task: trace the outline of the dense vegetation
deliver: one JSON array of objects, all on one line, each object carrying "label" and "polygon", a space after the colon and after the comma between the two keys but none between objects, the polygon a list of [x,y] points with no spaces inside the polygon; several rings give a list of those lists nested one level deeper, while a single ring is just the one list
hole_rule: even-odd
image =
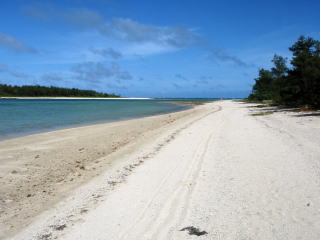
[{"label": "dense vegetation", "polygon": [[320,108],[320,42],[309,37],[302,36],[288,49],[292,52],[293,56],[290,62],[292,67],[287,67],[287,59],[281,56],[275,55],[272,61],[274,65],[270,70],[260,69],[258,78],[255,79],[255,84],[252,90],[252,94],[249,95],[248,100],[253,101],[271,100],[274,104],[290,106]]},{"label": "dense vegetation", "polygon": [[114,94],[110,94],[102,93],[91,90],[82,90],[74,88],[71,89],[67,88],[53,87],[54,86],[49,87],[41,86],[35,85],[37,86],[14,86],[2,84],[0,84],[0,96],[3,97],[120,97]]}]

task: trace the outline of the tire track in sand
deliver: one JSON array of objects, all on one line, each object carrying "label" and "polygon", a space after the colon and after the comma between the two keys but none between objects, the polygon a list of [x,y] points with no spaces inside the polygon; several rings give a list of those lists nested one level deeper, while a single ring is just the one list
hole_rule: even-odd
[{"label": "tire track in sand", "polygon": [[[191,161],[186,162],[181,165],[178,160],[176,164],[165,176],[157,188],[140,215],[136,219],[132,225],[124,232],[120,239],[131,239],[135,236],[143,236],[147,239],[168,239],[170,231],[170,229],[177,230],[179,226],[187,214],[190,201],[198,178],[200,174],[202,165],[209,147],[212,143],[213,136],[215,131],[211,131],[205,133],[205,134],[199,143],[193,146],[196,146],[190,159]],[[181,176],[170,197],[157,209],[157,214],[152,220],[146,213],[147,211],[160,194],[164,191],[170,191],[170,189],[166,189],[173,178],[178,168],[180,169],[183,167],[185,173]],[[207,118],[213,113],[220,111],[222,107],[218,107],[217,110],[200,118],[179,130],[186,129],[195,123]],[[214,126],[213,129],[220,129],[221,122],[213,122]],[[146,226],[133,234],[134,230],[139,225]]]}]

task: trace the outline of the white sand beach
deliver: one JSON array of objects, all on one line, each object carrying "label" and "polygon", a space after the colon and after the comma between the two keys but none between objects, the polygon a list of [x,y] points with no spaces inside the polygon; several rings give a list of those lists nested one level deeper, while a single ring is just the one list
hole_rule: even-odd
[{"label": "white sand beach", "polygon": [[[244,239],[299,239],[320,240],[320,114],[293,112],[284,110],[264,115],[253,113],[267,112],[271,110],[228,100],[204,104],[185,111],[131,120],[56,131],[23,137],[0,142],[0,238],[20,240],[33,239],[68,239],[86,240],[109,239]],[[194,232],[191,227],[198,228]]]}]

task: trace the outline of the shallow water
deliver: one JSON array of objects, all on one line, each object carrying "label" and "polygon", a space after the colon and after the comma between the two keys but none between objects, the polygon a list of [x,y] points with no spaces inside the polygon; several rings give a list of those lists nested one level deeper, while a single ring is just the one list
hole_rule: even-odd
[{"label": "shallow water", "polygon": [[172,112],[182,110],[189,107],[167,103],[173,99],[167,100],[119,100],[81,99],[53,99],[0,99],[0,139],[4,139],[58,129],[96,123],[116,121]]}]

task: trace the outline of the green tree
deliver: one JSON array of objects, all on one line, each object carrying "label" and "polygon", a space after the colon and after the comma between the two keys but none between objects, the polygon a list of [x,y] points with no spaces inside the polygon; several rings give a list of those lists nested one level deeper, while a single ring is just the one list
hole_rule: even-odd
[{"label": "green tree", "polygon": [[291,80],[288,84],[292,85],[293,89],[299,94],[299,104],[304,104],[316,107],[320,107],[320,42],[309,37],[300,36],[298,40],[294,45],[288,49],[293,52],[293,57],[291,63],[293,67],[292,71],[289,72],[290,80]]},{"label": "green tree", "polygon": [[254,84],[252,93],[249,97],[250,100],[261,101],[269,99],[271,99],[271,90],[273,78],[272,73],[271,71],[263,69],[260,69],[258,78],[255,79],[255,84]]},{"label": "green tree", "polygon": [[287,59],[281,56],[275,54],[272,60],[274,67],[271,68],[271,72],[272,72],[274,78],[278,78],[286,76],[288,71],[287,63]]},{"label": "green tree", "polygon": [[278,90],[279,90],[280,82],[287,74],[288,68],[286,64],[287,59],[283,57],[278,55],[274,55],[274,57],[272,61],[274,65],[271,69],[272,70],[261,69],[259,70],[259,74],[258,78],[255,79],[255,83],[252,90],[253,90],[251,96],[250,94],[249,99],[254,100],[261,101],[265,100],[269,100],[280,97],[278,97],[280,93]]},{"label": "green tree", "polygon": [[271,82],[269,98],[271,101],[272,99],[274,103],[280,103],[282,100],[283,88],[285,85],[285,80],[288,74],[289,68],[288,70],[287,63],[287,59],[281,56],[275,54],[272,60],[272,61],[274,65],[271,69],[272,77],[272,82]]},{"label": "green tree", "polygon": [[252,90],[252,94],[247,98],[250,100],[264,100],[271,99],[274,103],[283,105],[298,106],[306,105],[317,108],[320,108],[320,42],[309,37],[301,36],[289,49],[293,55],[291,62],[292,68],[290,69],[286,66],[287,59],[277,55],[275,55],[272,61],[274,65],[271,70],[259,69],[259,77],[255,79],[255,83]]}]

